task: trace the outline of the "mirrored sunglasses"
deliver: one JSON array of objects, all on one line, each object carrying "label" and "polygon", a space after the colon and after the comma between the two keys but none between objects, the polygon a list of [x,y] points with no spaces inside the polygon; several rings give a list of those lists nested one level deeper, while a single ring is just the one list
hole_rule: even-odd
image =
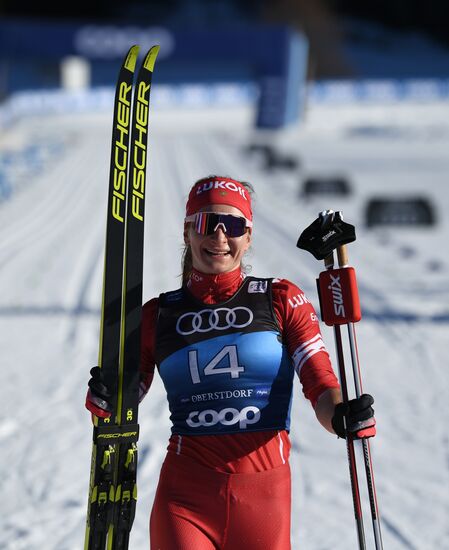
[{"label": "mirrored sunglasses", "polygon": [[194,224],[194,228],[196,232],[202,235],[212,235],[219,227],[230,237],[239,237],[243,235],[248,227],[252,227],[252,222],[244,217],[235,216],[231,214],[223,214],[208,212],[199,212],[185,218],[186,223],[190,222]]}]

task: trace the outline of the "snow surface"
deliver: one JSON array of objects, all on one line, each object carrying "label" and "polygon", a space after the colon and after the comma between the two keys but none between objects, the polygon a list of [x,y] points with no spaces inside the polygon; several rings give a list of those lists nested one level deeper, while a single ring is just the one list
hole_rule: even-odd
[{"label": "snow surface", "polygon": [[[145,299],[179,285],[183,207],[192,181],[212,172],[252,181],[256,190],[254,247],[247,260],[256,275],[286,277],[300,285],[318,309],[314,280],[323,265],[294,246],[301,231],[324,209],[342,210],[347,221],[356,225],[358,240],[349,246],[349,262],[356,268],[364,317],[356,327],[364,390],[374,394],[378,433],[371,446],[385,550],[432,550],[449,548],[448,330],[449,312],[448,237],[449,103],[429,104],[309,105],[304,124],[282,132],[254,132],[251,109],[162,110],[152,114],[148,176]],[[110,147],[110,113],[26,117],[5,128],[0,137],[0,155],[13,160],[2,168],[10,183],[9,198],[0,201],[0,338],[2,381],[0,388],[0,548],[11,550],[77,550],[83,547],[90,460],[92,427],[84,402],[89,369],[97,362],[107,183]],[[345,550],[357,548],[345,445],[320,427],[297,382],[292,414],[292,468],[293,472],[292,549]],[[169,434],[168,409],[161,380],[157,377],[140,410],[139,503],[131,541],[132,550],[149,548],[148,519]],[[435,204],[438,225],[429,228],[367,229],[363,223],[366,199],[379,194],[391,196],[425,195]],[[308,201],[299,196],[302,182],[308,175],[344,174],[354,189],[350,197],[325,196]],[[248,155],[244,147],[256,141],[272,142],[282,151],[296,155],[302,163],[295,171],[267,170],[257,154]],[[364,517],[368,548],[374,548],[368,507]],[[324,338],[334,359],[333,329],[323,326]],[[359,472],[361,488],[366,486],[361,462]],[[30,162],[30,149],[39,162]]]}]

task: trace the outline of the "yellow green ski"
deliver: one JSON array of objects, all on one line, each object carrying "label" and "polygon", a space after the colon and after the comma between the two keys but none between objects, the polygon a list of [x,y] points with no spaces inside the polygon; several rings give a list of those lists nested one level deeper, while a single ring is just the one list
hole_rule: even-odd
[{"label": "yellow green ski", "polygon": [[144,222],[149,104],[152,76],[159,46],[153,46],[147,53],[141,64],[134,86],[134,75],[140,48],[136,45],[130,48],[122,64],[117,81],[114,105],[108,199],[103,287],[100,328],[99,363],[105,384],[114,393],[111,402],[114,411],[109,419],[94,418],[93,440],[87,518],[84,550],[124,550],[128,548],[130,534],[135,514],[137,494],[137,460],[140,344],[140,332],[142,296]]}]

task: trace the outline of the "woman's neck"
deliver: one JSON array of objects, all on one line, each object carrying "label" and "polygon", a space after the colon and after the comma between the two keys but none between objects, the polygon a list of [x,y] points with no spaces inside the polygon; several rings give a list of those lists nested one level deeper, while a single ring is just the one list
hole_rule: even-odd
[{"label": "woman's neck", "polygon": [[239,288],[244,278],[240,267],[230,272],[215,274],[209,274],[203,273],[193,268],[187,283],[187,287],[194,296],[205,303],[218,303],[229,299]]}]

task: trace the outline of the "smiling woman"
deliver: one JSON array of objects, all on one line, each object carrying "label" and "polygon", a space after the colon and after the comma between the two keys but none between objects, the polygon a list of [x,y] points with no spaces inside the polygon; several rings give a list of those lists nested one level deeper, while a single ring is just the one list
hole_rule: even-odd
[{"label": "smiling woman", "polygon": [[[316,313],[300,288],[285,279],[248,277],[242,271],[242,259],[251,244],[253,225],[251,186],[228,177],[210,176],[194,183],[187,200],[184,228],[183,284],[180,289],[164,293],[144,304],[142,324],[141,376],[141,399],[150,387],[156,365],[165,387],[171,415],[172,431],[156,494],[150,521],[151,548],[210,550],[217,549],[290,550],[291,479],[289,461],[290,446],[289,431],[294,372],[298,374],[305,396],[311,401],[318,419],[327,430],[344,437],[350,429],[353,437],[368,437],[375,434],[372,400],[366,400],[350,411],[340,409],[340,389],[323,342]],[[86,405],[96,416],[109,416],[107,389],[100,382],[98,368],[96,384],[91,382]]]},{"label": "smiling woman", "polygon": [[[185,248],[182,261],[183,271],[183,282],[186,283],[191,275],[193,266],[205,273],[225,273],[242,266],[242,258],[251,245],[252,220],[251,197],[254,192],[253,187],[247,182],[237,182],[229,178],[221,178],[217,176],[211,176],[196,182],[192,188],[186,208],[186,213],[184,235]],[[223,214],[219,218],[214,214]]]}]

